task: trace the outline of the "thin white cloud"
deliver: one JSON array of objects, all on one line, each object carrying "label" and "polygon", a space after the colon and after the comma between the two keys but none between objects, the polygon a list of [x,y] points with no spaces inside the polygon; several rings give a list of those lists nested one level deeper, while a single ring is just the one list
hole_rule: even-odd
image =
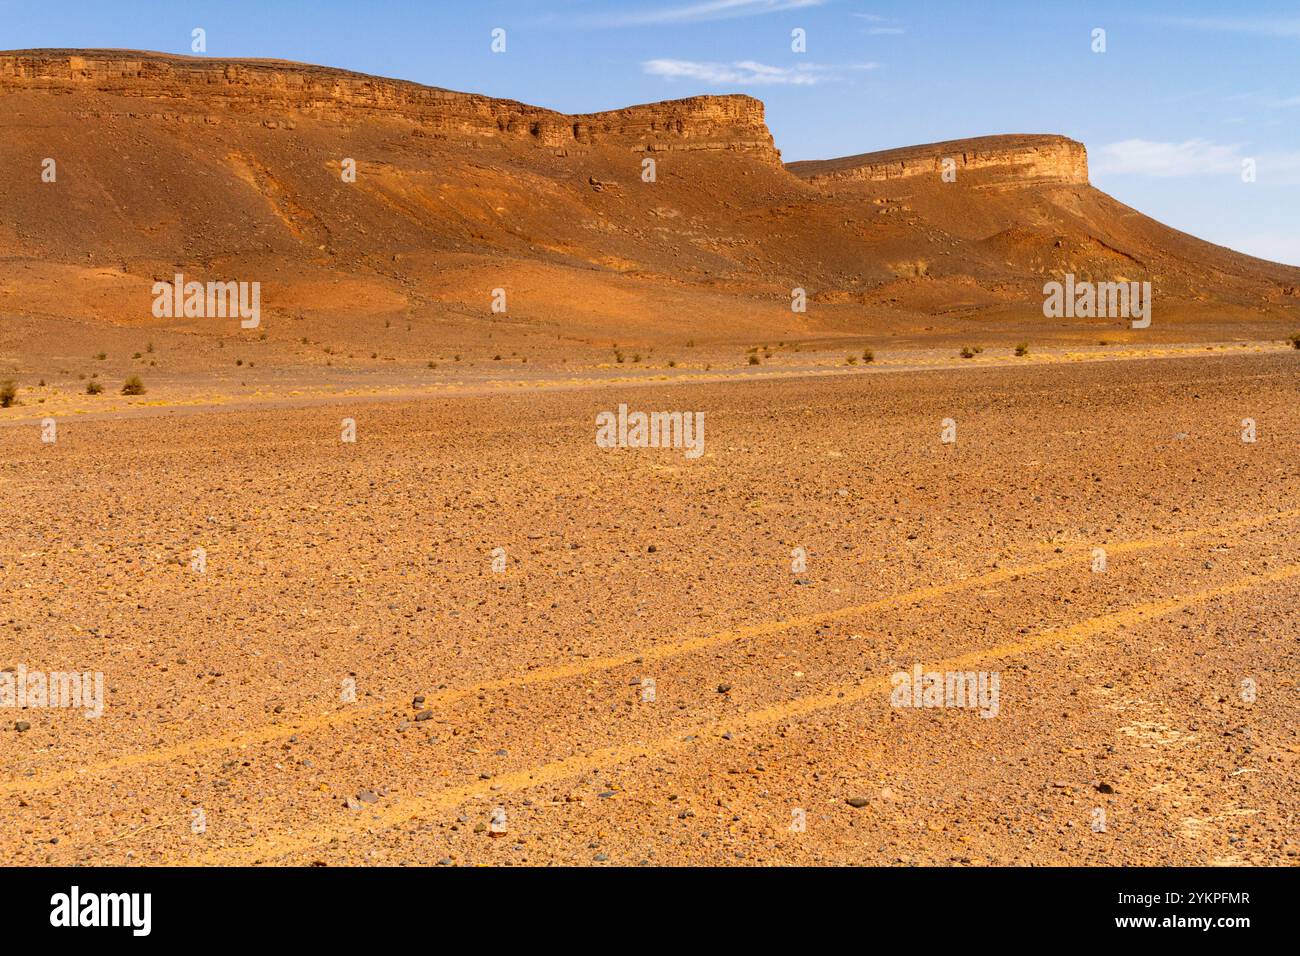
[{"label": "thin white cloud", "polygon": [[664,25],[703,22],[761,15],[820,6],[827,0],[703,0],[697,3],[679,6],[632,10],[606,15],[585,18],[583,22],[589,25],[610,27],[629,26]]},{"label": "thin white cloud", "polygon": [[1176,177],[1219,174],[1240,170],[1242,155],[1236,145],[1220,145],[1201,139],[1186,140],[1180,143],[1130,139],[1106,145],[1094,152],[1093,167],[1101,173],[1137,175],[1156,177]]},{"label": "thin white cloud", "polygon": [[805,64],[789,67],[778,67],[751,60],[736,61],[728,63],[704,62],[675,59],[652,59],[641,64],[645,73],[670,79],[688,79],[711,83],[742,86],[755,85],[783,85],[808,86],[836,79],[846,72],[872,70],[879,66],[875,63],[866,63],[842,65]]},{"label": "thin white cloud", "polygon": [[1286,38],[1300,38],[1300,19],[1268,18],[1243,19],[1239,18],[1155,18],[1156,22],[1161,22],[1186,28],[1225,33],[1241,33]]},{"label": "thin white cloud", "polygon": [[1258,182],[1292,183],[1300,171],[1300,152],[1247,152],[1239,144],[1219,144],[1203,139],[1169,142],[1131,139],[1103,146],[1092,154],[1093,171],[1102,175],[1130,175],[1163,178],[1230,175],[1240,176],[1245,159],[1254,159]]},{"label": "thin white cloud", "polygon": [[870,28],[866,31],[869,35],[898,35],[906,33],[905,28],[898,26],[890,26],[878,25],[893,22],[880,15],[864,13],[851,13],[855,17],[877,25]]}]

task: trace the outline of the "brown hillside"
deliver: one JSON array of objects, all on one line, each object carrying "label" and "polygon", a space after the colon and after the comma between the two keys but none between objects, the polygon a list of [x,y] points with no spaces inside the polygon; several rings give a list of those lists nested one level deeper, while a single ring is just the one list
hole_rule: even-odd
[{"label": "brown hillside", "polygon": [[[1151,280],[1157,290],[1151,340],[1276,337],[1298,322],[1300,271],[1230,252],[1166,228],[1089,186],[1083,145],[1053,136],[992,137],[782,166],[758,101],[746,96],[704,96],[581,116],[400,81],[276,60],[219,60],[125,51],[32,50],[0,54],[0,162],[19,173],[1,194],[0,360],[19,372],[93,348],[113,352],[149,336],[174,337],[176,351],[202,366],[225,338],[251,334],[210,319],[157,319],[150,313],[152,283],[183,271],[187,278],[260,281],[267,364],[423,359],[456,350],[481,359],[503,350],[550,360],[609,352],[610,345],[680,348],[687,340],[709,347],[850,337],[927,343],[948,337],[1032,335],[1035,341],[1133,337],[1123,320],[1046,320],[1041,316],[1042,282],[1071,270],[1081,278]],[[959,163],[956,183],[942,183],[936,163],[949,154]],[[507,289],[509,312],[494,316],[489,307],[493,288]],[[790,312],[794,287],[808,290],[808,313]],[[57,183],[41,182],[42,160],[57,162]],[[357,182],[341,181],[344,158],[357,161]],[[656,182],[642,181],[644,159],[656,160]]]}]

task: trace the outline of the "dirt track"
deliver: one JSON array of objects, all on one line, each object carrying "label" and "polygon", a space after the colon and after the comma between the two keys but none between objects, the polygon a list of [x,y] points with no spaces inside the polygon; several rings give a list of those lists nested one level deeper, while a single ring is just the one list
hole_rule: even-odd
[{"label": "dirt track", "polygon": [[[6,667],[103,672],[108,697],[100,720],[52,708],[0,713],[0,829],[5,863],[979,863],[1294,863],[1297,772],[1294,611],[1300,587],[1297,352],[926,373],[923,393],[908,374],[592,389],[111,420],[61,420],[57,444],[41,444],[36,422],[0,430],[0,579]],[[675,449],[598,449],[594,416],[617,406],[706,412],[705,455],[694,462]],[[997,671],[1001,710],[892,708],[890,676],[919,662],[928,670]],[[340,443],[340,419],[356,419],[357,443]],[[1242,418],[1257,421],[1258,442],[1240,441]],[[807,549],[807,571],[791,572],[792,549]],[[956,420],[956,444],[939,442],[945,418]],[[1090,570],[1095,547],[1107,551],[1106,573]],[[206,573],[190,569],[197,547],[207,549]],[[347,677],[356,680],[356,702],[339,699]],[[503,574],[490,567],[496,547],[509,556]],[[505,810],[504,833],[491,832],[494,808]]]}]

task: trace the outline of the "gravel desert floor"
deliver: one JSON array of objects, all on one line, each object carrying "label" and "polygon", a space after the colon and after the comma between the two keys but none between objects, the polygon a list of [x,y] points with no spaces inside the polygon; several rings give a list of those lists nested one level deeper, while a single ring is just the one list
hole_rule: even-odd
[{"label": "gravel desert floor", "polygon": [[[103,673],[102,716],[67,708],[8,709],[0,733],[0,855],[6,864],[754,865],[759,864],[1295,864],[1298,779],[1295,607],[1300,599],[1300,429],[1295,418],[1300,352],[1270,348],[1121,361],[940,367],[923,372],[862,367],[824,376],[615,383],[387,399],[348,395],[310,403],[181,409],[158,406],[57,421],[57,441],[43,441],[38,409],[26,405],[0,429],[0,625],[5,671]],[[619,408],[704,414],[703,450],[599,446],[596,416]],[[971,674],[988,695],[974,706],[935,706],[897,692],[917,672]]]}]

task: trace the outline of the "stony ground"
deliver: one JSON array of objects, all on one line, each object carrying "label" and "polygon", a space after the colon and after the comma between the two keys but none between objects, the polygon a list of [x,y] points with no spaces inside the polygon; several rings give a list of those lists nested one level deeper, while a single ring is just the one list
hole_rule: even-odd
[{"label": "stony ground", "polygon": [[[97,721],[71,709],[0,710],[0,861],[9,864],[1294,864],[1297,860],[1297,605],[1300,567],[1296,402],[1300,353],[1275,351],[1115,362],[855,372],[826,377],[647,384],[309,405],[177,410],[58,420],[57,442],[42,444],[36,408],[13,409],[0,433],[0,669],[102,671],[107,699]],[[618,407],[705,412],[705,454],[693,461],[676,449],[599,449],[594,416]],[[891,674],[922,669],[997,673],[999,711],[891,706]],[[356,443],[340,441],[343,418],[356,420]],[[1256,421],[1257,442],[1241,441],[1244,418]],[[956,443],[940,441],[945,418],[956,425]]]}]

